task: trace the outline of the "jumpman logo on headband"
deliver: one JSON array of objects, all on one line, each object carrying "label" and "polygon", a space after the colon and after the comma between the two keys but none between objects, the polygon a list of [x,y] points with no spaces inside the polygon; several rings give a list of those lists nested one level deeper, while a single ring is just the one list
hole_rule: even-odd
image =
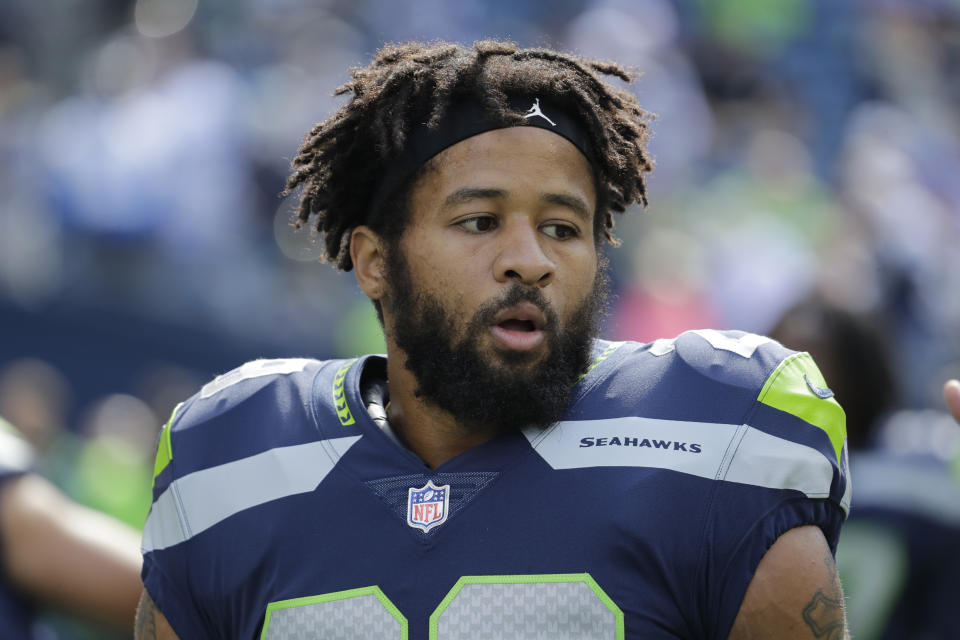
[{"label": "jumpman logo on headband", "polygon": [[539,102],[539,98],[536,98],[534,103],[523,117],[526,119],[535,116],[540,116],[552,125],[550,126],[556,126],[556,124],[543,113],[540,108]]}]

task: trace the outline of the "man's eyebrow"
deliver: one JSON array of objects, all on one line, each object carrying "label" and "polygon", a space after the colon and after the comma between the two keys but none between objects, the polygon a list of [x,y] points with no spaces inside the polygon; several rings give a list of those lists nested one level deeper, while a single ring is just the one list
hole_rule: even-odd
[{"label": "man's eyebrow", "polygon": [[[506,190],[492,188],[464,187],[453,192],[444,199],[442,207],[448,208],[474,200],[483,199],[492,199],[505,198],[507,194]],[[577,215],[587,221],[591,220],[592,213],[586,201],[579,197],[573,195],[560,193],[544,193],[539,198],[544,202],[569,208]]]},{"label": "man's eyebrow", "polygon": [[506,196],[506,191],[499,189],[470,187],[466,187],[457,190],[447,196],[444,200],[443,207],[447,208],[462,204],[478,199],[487,199],[502,198]]},{"label": "man's eyebrow", "polygon": [[592,213],[587,203],[581,198],[573,195],[558,193],[546,193],[540,197],[544,201],[553,204],[566,207],[570,209],[585,221],[590,221],[592,217]]}]

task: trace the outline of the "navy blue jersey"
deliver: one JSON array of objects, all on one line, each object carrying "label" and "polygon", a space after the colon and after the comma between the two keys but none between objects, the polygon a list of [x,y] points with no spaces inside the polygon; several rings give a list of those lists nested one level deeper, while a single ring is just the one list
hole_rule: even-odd
[{"label": "navy blue jersey", "polygon": [[144,533],[143,583],[180,638],[551,638],[726,638],[758,561],[781,533],[803,524],[819,525],[833,549],[849,504],[843,413],[808,354],[792,352],[765,338],[739,332],[698,331],[648,344],[598,342],[592,367],[580,381],[564,419],[546,429],[518,429],[469,450],[432,470],[372,418],[362,396],[361,375],[385,365],[378,355],[348,361],[268,360],[249,363],[214,380],[175,411],[161,435],[151,512]]},{"label": "navy blue jersey", "polygon": [[[32,630],[36,612],[33,605],[10,585],[5,576],[5,572],[0,571],[0,638],[7,640],[29,640],[34,638]],[[27,472],[30,468],[32,460],[32,452],[28,444],[22,440],[10,425],[0,418],[0,490],[9,482]]]}]

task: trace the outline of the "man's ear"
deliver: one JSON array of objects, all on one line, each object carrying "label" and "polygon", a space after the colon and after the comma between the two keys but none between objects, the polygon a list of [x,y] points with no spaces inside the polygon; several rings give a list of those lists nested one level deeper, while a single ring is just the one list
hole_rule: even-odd
[{"label": "man's ear", "polygon": [[358,284],[367,296],[372,300],[376,301],[381,299],[387,291],[387,285],[385,277],[385,249],[382,238],[367,226],[361,225],[354,228],[351,233],[350,248],[350,254]]}]

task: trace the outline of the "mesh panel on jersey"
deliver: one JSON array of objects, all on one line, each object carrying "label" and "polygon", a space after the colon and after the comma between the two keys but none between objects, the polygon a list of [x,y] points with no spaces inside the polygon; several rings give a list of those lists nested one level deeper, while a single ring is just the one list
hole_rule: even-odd
[{"label": "mesh panel on jersey", "polygon": [[615,639],[617,635],[617,617],[587,584],[582,582],[467,584],[443,611],[438,620],[438,637],[448,640],[475,640],[495,638],[499,640],[536,640]]},{"label": "mesh panel on jersey", "polygon": [[[407,515],[409,489],[423,487],[430,480],[437,486],[450,485],[450,490],[448,520],[454,517],[485,489],[500,474],[497,472],[464,472],[460,473],[415,474],[378,479],[366,482],[367,486],[390,507],[395,514],[406,523]],[[442,525],[422,534],[429,536],[443,527]]]},{"label": "mesh panel on jersey", "polygon": [[396,638],[401,636],[401,624],[373,594],[364,596],[312,603],[277,609],[271,613],[268,630],[263,637],[267,640],[313,640],[320,638],[327,640],[351,640],[357,638]]}]

